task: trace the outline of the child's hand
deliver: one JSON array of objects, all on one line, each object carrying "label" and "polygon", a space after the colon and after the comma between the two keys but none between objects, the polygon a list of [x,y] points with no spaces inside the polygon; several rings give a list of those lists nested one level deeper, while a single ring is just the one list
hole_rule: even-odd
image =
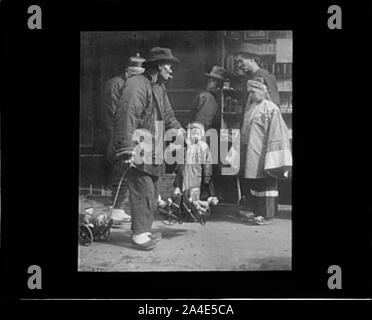
[{"label": "child's hand", "polygon": [[217,205],[219,202],[218,198],[213,196],[211,197],[209,197],[207,201],[208,201],[209,204],[213,205]]},{"label": "child's hand", "polygon": [[167,204],[164,200],[160,199],[162,200],[158,201],[158,205],[162,208],[166,207]]}]

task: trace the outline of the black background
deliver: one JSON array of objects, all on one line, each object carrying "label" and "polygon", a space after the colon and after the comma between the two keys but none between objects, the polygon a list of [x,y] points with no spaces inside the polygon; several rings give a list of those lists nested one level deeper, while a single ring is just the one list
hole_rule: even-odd
[{"label": "black background", "polygon": [[[372,1],[336,3],[342,7],[342,30],[331,30],[327,28],[328,8],[334,1],[310,2],[215,2],[203,7],[188,1],[152,2],[151,6],[144,1],[87,1],[78,2],[36,1],[27,2],[2,0],[1,5],[2,59],[1,74],[3,82],[1,93],[2,180],[1,265],[1,297],[10,299],[27,298],[229,298],[290,297],[351,298],[372,296],[371,255],[372,227],[371,218],[372,208],[370,174],[372,161],[369,155],[371,146],[371,49],[367,46],[371,38]],[[294,59],[293,78],[293,98],[296,109],[293,115],[294,136],[293,147],[293,270],[276,272],[227,272],[77,273],[77,228],[79,141],[80,31],[127,30],[193,30],[293,30]],[[27,7],[32,4],[40,5],[42,10],[42,30],[29,30],[27,26]],[[27,286],[27,269],[34,263],[42,268],[42,290],[29,290]],[[327,285],[329,265],[339,265],[342,269],[342,290],[330,290]]]}]

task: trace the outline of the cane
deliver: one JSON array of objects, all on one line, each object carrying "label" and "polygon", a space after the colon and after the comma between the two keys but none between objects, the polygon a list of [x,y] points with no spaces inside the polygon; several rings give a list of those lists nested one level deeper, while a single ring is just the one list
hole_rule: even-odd
[{"label": "cane", "polygon": [[237,176],[237,181],[236,179],[237,185],[237,189],[238,195],[237,204],[238,208],[240,206],[240,202],[242,198],[241,189],[240,183],[239,176]]},{"label": "cane", "polygon": [[114,200],[112,207],[112,211],[113,210],[116,204],[116,203],[121,186],[124,179],[131,168],[136,166],[132,163],[124,170],[124,171],[119,182],[118,187],[116,191],[116,192]]}]

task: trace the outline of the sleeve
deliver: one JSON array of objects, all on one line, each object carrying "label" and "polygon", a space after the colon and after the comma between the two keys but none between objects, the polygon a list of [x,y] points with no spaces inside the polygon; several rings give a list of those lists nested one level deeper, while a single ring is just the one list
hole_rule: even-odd
[{"label": "sleeve", "polygon": [[211,95],[203,95],[198,99],[197,100],[198,104],[196,107],[197,112],[196,113],[195,121],[199,122],[203,124],[206,130],[212,125],[213,121],[214,118],[217,112],[217,105],[215,100],[213,96]]},{"label": "sleeve", "polygon": [[111,135],[112,133],[114,123],[113,122],[116,109],[115,100],[115,93],[116,91],[114,86],[113,81],[109,80],[105,85],[104,87],[103,94],[103,103],[102,114],[101,114],[104,125],[105,132],[107,135]]},{"label": "sleeve", "polygon": [[164,108],[165,126],[165,130],[172,129],[172,128],[177,129],[181,128],[181,126],[178,120],[176,119],[174,111],[171,106],[165,87],[163,87],[164,97]]},{"label": "sleeve", "polygon": [[114,144],[117,154],[118,155],[124,152],[132,151],[136,143],[132,140],[133,134],[137,128],[142,114],[146,106],[146,89],[145,85],[134,82],[129,82],[123,89],[122,95],[119,102],[119,107],[116,113],[114,131]]},{"label": "sleeve", "polygon": [[270,76],[271,80],[271,85],[269,85],[269,87],[272,97],[273,97],[272,100],[279,108],[280,106],[280,97],[278,88],[277,83],[275,76],[271,74]]},{"label": "sleeve", "polygon": [[275,103],[279,108],[280,106],[280,98],[277,83],[275,76],[272,74],[268,74],[265,80],[266,80],[269,93],[271,99],[273,103]]},{"label": "sleeve", "polygon": [[105,86],[104,91],[104,101],[106,109],[114,116],[117,110],[116,110],[120,99],[122,86],[124,84],[117,81],[108,81]]},{"label": "sleeve", "polygon": [[277,105],[279,108],[280,104],[280,99],[279,92],[276,79],[275,76],[264,69],[259,69],[257,76],[259,76],[263,78],[268,89],[268,92],[273,103]]},{"label": "sleeve", "polygon": [[292,155],[290,150],[290,146],[288,129],[282,117],[280,110],[276,107],[275,109],[270,112],[270,121],[268,126],[267,139],[267,145],[266,149],[265,158],[264,169],[268,174],[278,178],[284,178],[283,174],[292,166]]}]

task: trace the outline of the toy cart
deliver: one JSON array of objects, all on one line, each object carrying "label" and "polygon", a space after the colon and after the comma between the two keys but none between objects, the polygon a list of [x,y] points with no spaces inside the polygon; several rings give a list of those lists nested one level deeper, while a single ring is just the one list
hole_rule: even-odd
[{"label": "toy cart", "polygon": [[81,245],[88,246],[93,243],[93,241],[105,240],[109,239],[111,232],[111,228],[114,221],[105,214],[100,214],[96,216],[88,213],[79,215],[79,241]]},{"label": "toy cart", "polygon": [[163,224],[168,225],[173,225],[177,223],[181,224],[185,222],[198,222],[202,225],[205,225],[210,214],[210,208],[207,201],[198,201],[203,204],[203,206],[197,205],[189,200],[185,194],[185,193],[171,197],[173,198],[167,200],[169,202],[162,206],[158,205],[158,210],[160,218]]},{"label": "toy cart", "polygon": [[[113,219],[111,219],[112,212],[108,213],[102,213],[94,216],[94,208],[90,206],[84,209],[84,213],[79,213],[79,244],[86,246],[92,245],[93,241],[108,240],[110,236],[111,232],[111,228],[113,224]],[[118,194],[124,178],[128,172],[131,167],[134,167],[133,163],[125,169],[122,175],[116,192],[114,202],[110,209],[113,209],[116,203],[118,196]]]}]

